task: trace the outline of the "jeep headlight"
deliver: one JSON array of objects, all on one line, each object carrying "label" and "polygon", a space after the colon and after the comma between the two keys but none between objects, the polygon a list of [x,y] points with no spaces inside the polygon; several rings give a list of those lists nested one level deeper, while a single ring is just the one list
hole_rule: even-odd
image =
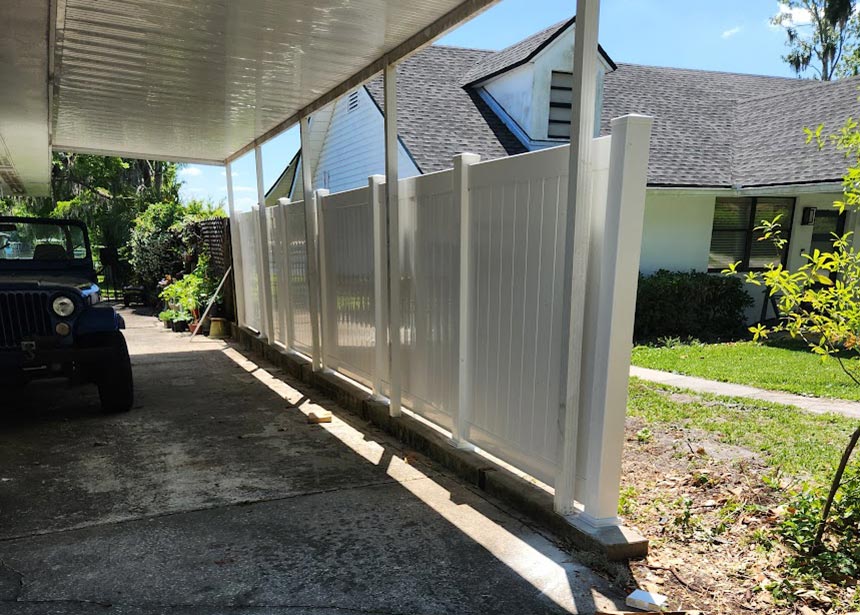
[{"label": "jeep headlight", "polygon": [[69,317],[75,312],[75,305],[71,298],[62,295],[55,298],[52,303],[52,308],[55,314],[61,317]]}]

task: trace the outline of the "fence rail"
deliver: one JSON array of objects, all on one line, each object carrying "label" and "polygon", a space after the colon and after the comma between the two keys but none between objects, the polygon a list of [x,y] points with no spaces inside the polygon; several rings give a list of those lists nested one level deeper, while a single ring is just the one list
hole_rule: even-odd
[{"label": "fence rail", "polygon": [[[650,122],[646,118],[630,117],[614,121],[613,135],[592,141],[592,202],[577,205],[589,208],[591,227],[589,250],[573,250],[575,257],[589,259],[573,269],[588,272],[585,314],[565,314],[565,226],[575,220],[568,201],[569,146],[484,162],[467,153],[454,159],[454,169],[402,180],[398,187],[398,233],[392,237],[387,231],[384,177],[369,177],[368,186],[340,193],[312,192],[313,202],[285,203],[259,211],[238,214],[232,228],[241,261],[242,324],[291,350],[320,357],[323,369],[336,370],[385,396],[394,369],[401,380],[404,406],[449,430],[459,446],[475,445],[552,486],[559,478],[564,433],[576,433],[574,498],[585,517],[597,525],[615,524],[626,396],[615,389],[626,387],[632,329],[632,300],[637,279]],[[392,248],[400,258],[400,361],[388,364],[388,257]],[[580,370],[582,411],[565,408],[563,356],[569,342],[563,331],[583,330],[583,357],[571,357],[569,369]],[[272,323],[261,310],[261,285],[271,285]],[[564,319],[584,318],[584,327],[568,328]],[[314,322],[319,324],[319,347],[314,348]],[[578,430],[565,430],[565,420],[577,421]],[[259,275],[266,261],[271,271]]]}]

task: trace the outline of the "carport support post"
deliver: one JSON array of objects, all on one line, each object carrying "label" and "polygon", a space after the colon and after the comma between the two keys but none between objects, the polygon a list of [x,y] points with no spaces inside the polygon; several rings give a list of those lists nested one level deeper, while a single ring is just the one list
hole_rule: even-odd
[{"label": "carport support post", "polygon": [[233,263],[233,281],[237,323],[240,327],[245,324],[244,282],[240,230],[235,207],[231,162],[227,162],[225,166],[227,189],[228,211],[231,235],[231,255]]},{"label": "carport support post", "polygon": [[383,382],[387,376],[388,344],[388,334],[386,318],[387,306],[387,297],[386,293],[387,283],[387,248],[386,215],[385,200],[381,195],[381,187],[386,179],[383,175],[372,175],[368,179],[369,198],[373,215],[374,277],[375,340],[375,361],[373,383],[373,397],[379,401],[386,400],[383,390]]},{"label": "carport support post", "polygon": [[629,115],[612,120],[608,194],[604,208],[596,203],[592,225],[592,257],[586,295],[585,315],[588,320],[583,342],[583,356],[589,356],[589,364],[583,368],[582,395],[582,437],[579,444],[584,448],[584,466],[585,484],[581,501],[584,508],[579,520],[594,528],[620,524],[617,517],[629,372],[645,203],[645,192],[652,118],[639,115]]},{"label": "carport support post", "polygon": [[591,149],[593,140],[597,83],[599,0],[577,0],[573,63],[573,80],[568,193],[567,198],[563,270],[563,320],[562,339],[568,338],[561,359],[564,411],[559,472],[556,480],[554,506],[557,513],[567,516],[576,512],[574,504],[577,469],[576,464],[581,395],[581,370],[583,361],[592,359],[582,354],[586,284],[588,267],[590,212],[592,201],[591,183],[592,179]]},{"label": "carport support post", "polygon": [[318,261],[316,208],[314,202],[313,180],[310,164],[310,117],[304,117],[300,123],[301,161],[304,198],[307,266],[307,272],[309,288],[309,301],[312,341],[312,371],[321,371],[322,365],[320,330],[320,289]]},{"label": "carport support post", "polygon": [[259,257],[260,268],[259,279],[262,315],[261,325],[264,329],[263,334],[269,343],[273,342],[274,323],[272,309],[271,269],[270,265],[268,224],[263,175],[261,146],[255,146],[255,154],[259,223],[260,234]]},{"label": "carport support post", "polygon": [[389,358],[390,404],[389,408],[390,416],[396,417],[401,415],[401,341],[400,244],[399,221],[398,168],[398,152],[396,82],[396,64],[386,64],[384,71],[384,103],[386,203],[388,239],[389,349]]},{"label": "carport support post", "polygon": [[480,155],[464,153],[454,157],[453,166],[453,197],[455,201],[455,209],[460,211],[460,262],[459,285],[459,332],[458,385],[458,403],[453,410],[452,423],[452,436],[457,447],[469,449],[473,448],[467,441],[468,429],[472,399],[473,342],[474,325],[473,300],[474,284],[474,268],[472,262],[471,234],[471,208],[469,188],[469,166],[480,161]]}]

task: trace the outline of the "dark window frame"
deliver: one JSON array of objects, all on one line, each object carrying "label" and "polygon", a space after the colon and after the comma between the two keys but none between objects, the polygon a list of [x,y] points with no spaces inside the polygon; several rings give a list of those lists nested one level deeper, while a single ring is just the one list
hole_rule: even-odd
[{"label": "dark window frame", "polygon": [[[787,241],[780,256],[780,263],[784,266],[786,265],[790,244],[792,227],[797,204],[795,197],[763,196],[765,197],[738,197],[742,199],[751,201],[750,213],[746,228],[732,228],[718,229],[714,228],[716,214],[712,222],[711,237],[709,247],[709,254],[715,233],[746,233],[746,238],[743,257],[740,259],[741,263],[736,270],[740,272],[759,272],[766,271],[766,267],[750,267],[750,260],[752,256],[752,248],[755,241],[755,229],[761,222],[758,215],[758,206],[760,199],[765,201],[778,199],[792,202],[790,215],[781,222],[782,237]],[[707,271],[711,273],[717,273],[722,271],[725,267],[711,267],[710,262]],[[715,209],[718,204],[719,198],[715,202]],[[734,197],[720,197],[728,199]]]}]

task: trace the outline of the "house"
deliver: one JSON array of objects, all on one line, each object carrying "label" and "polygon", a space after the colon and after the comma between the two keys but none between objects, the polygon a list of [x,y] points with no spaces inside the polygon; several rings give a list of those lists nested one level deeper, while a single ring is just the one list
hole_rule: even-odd
[{"label": "house", "polygon": [[[857,229],[860,218],[850,213],[839,215],[832,203],[841,196],[841,178],[847,164],[841,153],[807,144],[803,128],[823,124],[837,130],[856,109],[858,78],[828,82],[616,63],[600,48],[597,71],[596,131],[608,135],[610,119],[629,113],[643,113],[654,117],[640,270],[718,271],[739,260],[742,270],[755,270],[779,258],[791,268],[804,263],[804,253],[827,246],[831,233]],[[453,155],[466,151],[491,159],[559,145],[569,141],[572,57],[575,20],[571,18],[499,52],[443,46],[429,46],[403,62],[397,73],[400,178],[450,168]],[[311,138],[313,187],[339,191],[366,185],[368,175],[384,173],[382,78],[371,81],[312,117]],[[302,198],[300,158],[297,154],[267,195],[269,205],[281,197]],[[789,241],[781,255],[770,242],[757,242],[754,226],[781,213]],[[747,316],[754,321],[765,313],[763,290],[749,287],[756,303]]]}]

